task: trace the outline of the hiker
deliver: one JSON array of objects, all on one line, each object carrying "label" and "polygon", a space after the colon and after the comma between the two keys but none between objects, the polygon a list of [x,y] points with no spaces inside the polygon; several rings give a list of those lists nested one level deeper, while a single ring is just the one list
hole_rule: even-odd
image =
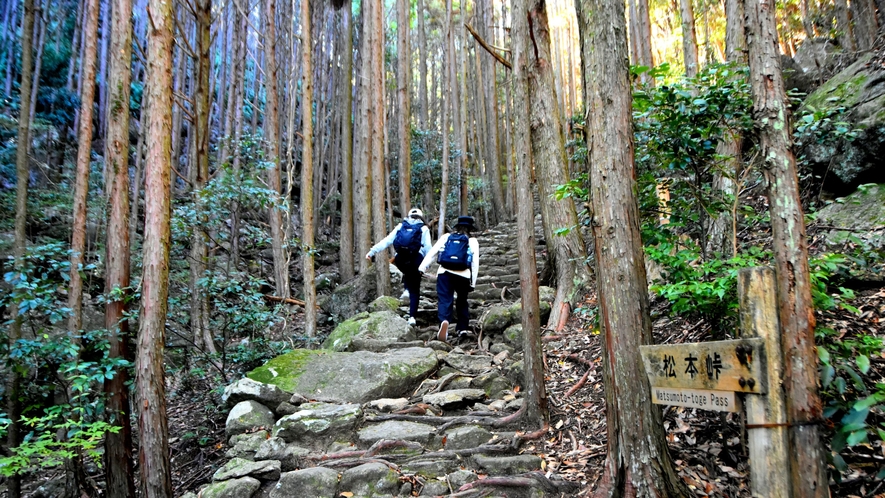
[{"label": "hiker", "polygon": [[[477,239],[470,234],[476,229],[473,217],[460,215],[452,233],[443,235],[425,256],[417,270],[423,274],[436,259],[440,264],[437,272],[438,318],[441,324],[436,339],[446,342],[450,321],[453,317],[453,302],[457,309],[456,329],[459,339],[469,335],[469,318],[468,295],[475,287],[479,266],[479,247]],[[453,301],[456,293],[457,300]]]},{"label": "hiker", "polygon": [[423,213],[420,209],[414,208],[409,211],[407,217],[399,224],[382,240],[372,247],[366,255],[367,259],[371,261],[375,255],[393,245],[396,255],[393,261],[394,265],[402,272],[405,290],[401,298],[409,297],[409,325],[416,325],[416,315],[420,294],[421,272],[417,269],[423,258],[431,248],[431,241],[430,232],[423,220]]}]

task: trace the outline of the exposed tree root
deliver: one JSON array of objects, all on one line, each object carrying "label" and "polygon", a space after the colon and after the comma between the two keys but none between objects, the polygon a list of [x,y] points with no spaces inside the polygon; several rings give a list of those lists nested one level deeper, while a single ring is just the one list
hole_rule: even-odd
[{"label": "exposed tree root", "polygon": [[558,333],[563,330],[567,322],[570,315],[570,306],[568,302],[563,302],[561,308],[559,320],[554,331]]},{"label": "exposed tree root", "polygon": [[564,394],[563,398],[568,398],[584,386],[587,381],[589,376],[590,370],[587,370],[580,380],[571,388]]},{"label": "exposed tree root", "polygon": [[539,487],[546,493],[565,493],[570,494],[577,490],[577,484],[569,481],[552,481],[540,472],[529,472],[529,473],[513,476],[488,477],[484,479],[477,480],[464,485],[458,489],[459,493],[449,496],[469,496],[460,494],[460,493],[484,487],[512,487],[516,488]]}]

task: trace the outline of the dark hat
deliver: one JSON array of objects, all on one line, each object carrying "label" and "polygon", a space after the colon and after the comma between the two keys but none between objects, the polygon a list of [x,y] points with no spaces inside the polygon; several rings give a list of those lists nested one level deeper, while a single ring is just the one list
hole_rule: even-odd
[{"label": "dark hat", "polygon": [[476,228],[474,224],[474,218],[470,216],[459,216],[457,221],[454,227],[464,226],[471,230],[475,230]]}]

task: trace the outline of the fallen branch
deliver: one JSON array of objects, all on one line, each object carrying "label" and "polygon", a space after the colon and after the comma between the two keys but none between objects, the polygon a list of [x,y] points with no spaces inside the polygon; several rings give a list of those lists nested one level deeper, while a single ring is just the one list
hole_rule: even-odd
[{"label": "fallen branch", "polygon": [[567,354],[563,358],[582,364],[591,368],[595,368],[596,366],[592,360],[588,360],[578,356],[574,354]]},{"label": "fallen branch", "polygon": [[563,398],[568,398],[584,386],[589,376],[590,370],[587,370],[580,380],[571,388],[564,394]]},{"label": "fallen branch", "polygon": [[[273,302],[281,302],[285,304],[297,305],[305,308],[306,304],[304,301],[293,298],[285,298],[277,296],[264,294],[263,297],[267,300]],[[317,309],[320,309],[319,305],[315,305]]]},{"label": "fallen branch", "polygon": [[465,23],[464,25],[466,28],[481,46],[499,62],[507,68],[512,70],[512,64],[495,51],[469,24]]},{"label": "fallen branch", "polygon": [[465,484],[459,488],[458,493],[449,496],[467,496],[460,493],[481,487],[488,487],[493,486],[519,488],[531,487],[538,485],[542,488],[545,493],[554,494],[564,493],[568,495],[575,491],[578,487],[578,483],[567,481],[552,481],[540,472],[530,472],[525,474],[514,476],[508,476],[488,477]]}]

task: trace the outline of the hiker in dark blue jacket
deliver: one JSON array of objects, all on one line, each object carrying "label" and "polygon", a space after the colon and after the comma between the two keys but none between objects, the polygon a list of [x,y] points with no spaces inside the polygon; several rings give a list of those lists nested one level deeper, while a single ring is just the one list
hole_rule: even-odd
[{"label": "hiker in dark blue jacket", "polygon": [[409,317],[408,321],[411,326],[416,324],[415,317],[420,296],[421,272],[417,269],[423,258],[431,248],[431,241],[430,232],[423,219],[423,213],[420,209],[414,208],[409,211],[407,217],[399,224],[382,240],[371,248],[365,257],[371,261],[374,256],[392,245],[397,253],[393,262],[403,274],[403,283],[405,287],[405,291],[401,297],[409,296]]},{"label": "hiker in dark blue jacket", "polygon": [[473,217],[460,215],[452,233],[443,235],[425,256],[418,269],[423,274],[434,261],[440,262],[437,273],[438,317],[441,325],[436,338],[446,343],[450,321],[453,319],[453,304],[457,309],[456,330],[460,338],[469,334],[469,317],[468,294],[475,288],[479,269],[479,247],[477,239],[470,234],[475,230]]}]

